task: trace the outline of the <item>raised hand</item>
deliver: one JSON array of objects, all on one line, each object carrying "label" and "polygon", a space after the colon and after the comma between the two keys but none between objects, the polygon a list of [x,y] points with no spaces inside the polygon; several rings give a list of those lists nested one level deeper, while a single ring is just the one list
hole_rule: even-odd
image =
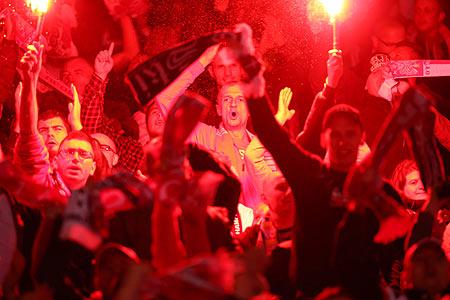
[{"label": "raised hand", "polygon": [[280,91],[279,96],[278,106],[278,110],[275,116],[276,119],[281,126],[282,126],[295,115],[295,110],[290,110],[289,107],[293,95],[291,90],[289,87],[285,87]]},{"label": "raised hand", "polygon": [[22,92],[23,87],[21,82],[20,81],[15,91],[15,115],[14,128],[14,132],[19,133],[20,131],[20,125],[19,127],[20,121],[20,111]]},{"label": "raised hand", "polygon": [[36,42],[32,45],[28,45],[27,50],[19,62],[19,68],[22,72],[22,76],[24,77],[24,81],[32,81],[33,83],[37,83],[42,64],[42,57],[44,46]]},{"label": "raised hand", "polygon": [[94,68],[97,75],[104,80],[105,80],[107,76],[112,69],[114,65],[114,61],[112,57],[113,52],[114,48],[114,43],[112,42],[108,50],[103,50],[98,53],[95,59]]},{"label": "raised hand", "polygon": [[73,103],[69,103],[68,105],[69,113],[68,117],[68,121],[73,131],[80,131],[82,128],[81,120],[80,116],[81,112],[81,107],[78,93],[75,86],[71,83],[71,87],[73,95]]},{"label": "raised hand", "polygon": [[343,60],[342,55],[338,52],[333,52],[329,57],[327,63],[327,83],[326,83],[329,87],[336,88],[343,74]]}]

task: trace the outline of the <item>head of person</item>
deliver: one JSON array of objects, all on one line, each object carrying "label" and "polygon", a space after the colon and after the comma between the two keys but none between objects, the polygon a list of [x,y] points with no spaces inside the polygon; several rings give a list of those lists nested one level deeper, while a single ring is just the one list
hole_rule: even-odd
[{"label": "head of person", "polygon": [[430,295],[435,296],[443,292],[448,286],[450,282],[450,265],[447,257],[441,246],[440,242],[432,239],[425,239],[414,245],[407,251],[404,261],[403,271],[401,275],[401,284],[403,289],[414,290],[419,290],[425,292]]},{"label": "head of person", "polygon": [[351,300],[353,299],[350,294],[340,287],[327,287],[318,294],[315,298],[315,300]]},{"label": "head of person", "polygon": [[396,19],[385,19],[380,21],[375,25],[372,37],[372,53],[382,53],[389,54],[396,47],[401,44],[405,42],[406,38],[406,31],[405,27],[402,22]]},{"label": "head of person", "polygon": [[50,158],[53,158],[57,153],[61,143],[67,136],[70,131],[70,127],[64,115],[57,111],[49,110],[39,114],[38,125],[38,131],[43,139],[44,143],[47,148],[49,152]]},{"label": "head of person", "polygon": [[393,185],[403,196],[404,200],[409,207],[413,207],[420,208],[425,202],[427,198],[427,194],[422,183],[419,170],[415,162],[411,160],[404,160],[396,167],[393,173],[391,180]]},{"label": "head of person", "polygon": [[79,94],[83,96],[85,89],[86,85],[88,84],[94,72],[93,67],[84,59],[80,57],[76,57],[68,60],[64,65],[61,74],[61,78],[67,85],[74,84]]},{"label": "head of person", "polygon": [[54,161],[55,168],[69,189],[74,190],[81,188],[86,185],[89,178],[94,175],[96,168],[96,158],[100,152],[98,148],[98,143],[88,135],[79,131],[72,131],[61,143],[59,149]]},{"label": "head of person", "polygon": [[440,0],[416,0],[415,3],[414,21],[416,28],[420,33],[427,34],[432,34],[437,32],[442,24],[445,18],[445,13],[441,4]]},{"label": "head of person", "polygon": [[98,141],[100,149],[106,159],[109,168],[111,169],[116,165],[117,165],[119,158],[118,151],[116,145],[113,140],[106,135],[101,133],[93,133],[95,134],[91,134],[91,137]]},{"label": "head of person", "polygon": [[360,117],[359,111],[347,104],[339,104],[331,108],[326,112],[322,126],[321,141],[323,147],[327,150],[329,157],[329,163],[331,168],[338,171],[346,172],[356,163],[360,146],[364,144],[364,132],[362,123]]},{"label": "head of person", "polygon": [[273,223],[276,229],[284,229],[291,228],[294,223],[294,201],[293,197],[292,192],[288,184],[284,178],[281,174],[277,172],[266,177],[263,183],[264,198],[268,202],[273,220]]},{"label": "head of person", "polygon": [[233,84],[228,84],[221,87],[218,94],[216,107],[218,115],[221,117],[223,126],[227,130],[233,131],[240,130],[245,130],[249,116],[245,97],[242,84],[238,83],[231,83]]},{"label": "head of person", "polygon": [[164,130],[165,123],[165,119],[162,112],[160,107],[159,106],[156,102],[157,101],[152,101],[146,109],[146,124],[148,133],[150,138],[155,138],[153,137],[161,136]]},{"label": "head of person", "polygon": [[219,88],[227,84],[236,83],[240,81],[245,77],[245,73],[241,65],[235,52],[232,48],[224,46],[217,53],[210,66],[209,70],[210,74],[215,80]]},{"label": "head of person", "polygon": [[130,267],[134,265],[139,264],[140,260],[133,250],[118,244],[112,243],[108,243],[99,250],[94,260],[94,287],[102,293],[102,299],[114,299]]}]

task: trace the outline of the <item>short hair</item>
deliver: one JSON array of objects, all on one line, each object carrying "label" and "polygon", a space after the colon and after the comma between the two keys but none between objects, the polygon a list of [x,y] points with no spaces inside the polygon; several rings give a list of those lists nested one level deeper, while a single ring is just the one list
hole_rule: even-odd
[{"label": "short hair", "polygon": [[448,264],[448,259],[444,249],[443,250],[441,242],[433,238],[424,238],[411,246],[406,252],[405,256],[403,260],[403,271],[401,274],[401,289],[414,288],[411,281],[412,279],[412,265],[417,258],[419,254],[425,250],[430,250],[435,253],[437,257]]},{"label": "short hair", "polygon": [[331,123],[334,119],[335,118],[341,116],[347,118],[359,126],[362,131],[364,131],[364,130],[359,111],[353,107],[347,104],[338,104],[327,110],[322,125],[322,131],[323,131],[329,128]]},{"label": "short hair", "polygon": [[[81,131],[72,131],[67,135],[61,143],[60,148],[66,141],[76,139],[88,142],[91,146],[93,150],[94,157],[94,161],[97,162],[101,162],[101,156],[102,154],[100,146],[97,140],[96,140],[89,135]],[[58,153],[60,150],[59,148]]]},{"label": "short hair", "polygon": [[416,162],[412,160],[403,160],[398,164],[393,173],[391,177],[391,181],[393,185],[397,190],[402,191],[406,183],[406,177],[409,173],[418,169]]},{"label": "short hair", "polygon": [[409,265],[415,259],[416,259],[418,254],[424,250],[428,249],[434,251],[438,256],[444,260],[448,260],[447,256],[442,246],[440,241],[434,238],[424,238],[411,246],[407,251],[404,259],[404,263],[405,267]]},{"label": "short hair", "polygon": [[244,84],[241,82],[231,82],[221,86],[218,90],[218,92],[216,100],[216,104],[220,104],[221,103],[219,97],[221,97],[222,93],[223,90],[229,87],[234,86],[238,86],[244,94]]},{"label": "short hair", "polygon": [[59,111],[55,110],[47,110],[39,114],[38,119],[40,121],[45,121],[54,118],[59,118],[62,120],[67,132],[71,132],[71,128],[65,115]]}]

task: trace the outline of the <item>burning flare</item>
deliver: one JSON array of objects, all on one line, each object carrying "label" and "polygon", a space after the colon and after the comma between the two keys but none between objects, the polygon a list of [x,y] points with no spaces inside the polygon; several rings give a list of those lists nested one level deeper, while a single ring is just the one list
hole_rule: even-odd
[{"label": "burning flare", "polygon": [[50,0],[27,0],[27,5],[33,12],[34,13],[40,14],[44,14],[48,11],[49,1]]},{"label": "burning flare", "polygon": [[344,0],[320,0],[322,4],[326,9],[329,15],[330,19],[332,19],[336,18],[337,15],[339,15],[343,8],[344,4]]}]

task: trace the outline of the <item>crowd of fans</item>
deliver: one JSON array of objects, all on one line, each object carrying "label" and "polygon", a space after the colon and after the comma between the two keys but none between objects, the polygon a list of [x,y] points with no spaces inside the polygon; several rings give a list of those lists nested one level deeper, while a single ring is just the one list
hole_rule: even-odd
[{"label": "crowd of fans", "polygon": [[[387,299],[450,299],[450,187],[447,175],[450,170],[450,71],[433,78],[419,76],[394,77],[392,66],[402,61],[408,69],[417,67],[411,60],[438,60],[444,71],[450,67],[450,30],[447,26],[446,2],[438,0],[367,1],[367,5],[382,12],[365,11],[369,29],[360,41],[355,26],[363,17],[355,16],[342,26],[341,48],[322,52],[299,71],[288,73],[296,64],[295,41],[301,35],[313,37],[313,30],[301,27],[288,43],[275,28],[289,27],[256,1],[147,1],[57,1],[49,13],[43,36],[24,41],[23,36],[32,19],[18,0],[0,7],[0,264],[0,296],[5,299]],[[129,75],[150,59],[176,53],[168,69],[194,53],[182,42],[196,39],[199,46],[214,30],[223,30],[234,38],[210,44],[171,81],[163,76],[164,86],[153,98],[143,100]],[[140,88],[152,90],[156,82],[142,82]],[[153,76],[158,72],[144,69],[145,76]]]}]

